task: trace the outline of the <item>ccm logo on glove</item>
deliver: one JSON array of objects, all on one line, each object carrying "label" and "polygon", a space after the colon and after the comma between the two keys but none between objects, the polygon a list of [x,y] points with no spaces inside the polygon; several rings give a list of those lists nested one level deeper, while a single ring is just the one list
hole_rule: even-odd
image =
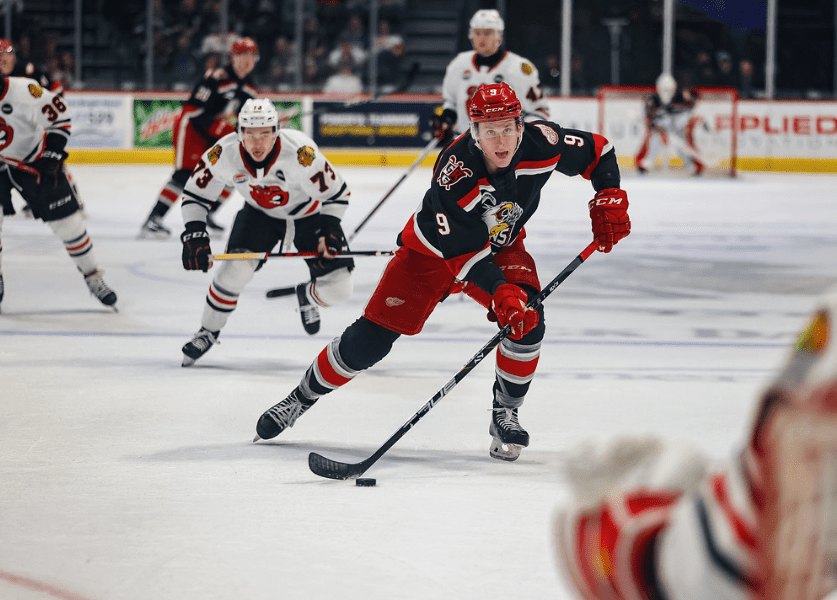
[{"label": "ccm logo on glove", "polygon": [[628,199],[624,190],[617,188],[609,188],[598,192],[588,204],[592,225],[593,238],[598,244],[598,250],[605,253],[610,252],[615,244],[630,233],[631,225],[627,211],[628,207]]}]

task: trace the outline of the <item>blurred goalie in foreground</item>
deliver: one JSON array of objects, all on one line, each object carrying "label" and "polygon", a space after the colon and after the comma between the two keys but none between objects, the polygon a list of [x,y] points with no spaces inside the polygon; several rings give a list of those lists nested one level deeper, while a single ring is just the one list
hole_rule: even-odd
[{"label": "blurred goalie in foreground", "polygon": [[645,174],[654,165],[656,158],[662,154],[663,161],[667,161],[670,153],[663,153],[663,149],[671,149],[678,154],[687,170],[691,170],[691,175],[700,176],[706,167],[694,142],[694,129],[702,120],[692,112],[698,97],[693,90],[679,88],[675,79],[669,74],[663,72],[656,81],[656,93],[648,97],[645,102],[645,115],[646,133],[640,148],[635,157],[636,168],[640,174]]},{"label": "blurred goalie in foreground", "polygon": [[837,330],[837,288],[826,297],[799,338],[786,365],[761,396],[742,450],[729,462],[715,468],[696,450],[660,440],[620,440],[603,451],[572,461],[568,474],[576,494],[573,503],[558,514],[555,531],[559,562],[581,596],[589,600],[711,599],[716,600],[820,600],[837,588]]}]

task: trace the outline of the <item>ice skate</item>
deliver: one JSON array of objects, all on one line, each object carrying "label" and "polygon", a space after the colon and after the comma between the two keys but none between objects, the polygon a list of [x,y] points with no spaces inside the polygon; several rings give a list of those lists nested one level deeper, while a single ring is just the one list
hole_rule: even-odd
[{"label": "ice skate", "polygon": [[500,405],[495,398],[493,404],[492,417],[489,432],[493,439],[490,448],[491,457],[502,460],[513,461],[518,458],[523,447],[527,447],[529,443],[529,434],[521,426],[518,421],[517,408],[508,408]]},{"label": "ice skate", "polygon": [[263,413],[256,426],[257,436],[253,439],[254,443],[260,439],[272,439],[288,428],[293,427],[297,419],[309,409],[317,400],[311,401],[304,397],[296,388],[288,397]]},{"label": "ice skate", "polygon": [[171,236],[171,232],[169,229],[162,225],[160,216],[152,215],[146,220],[141,229],[138,239],[165,239]]},{"label": "ice skate", "polygon": [[95,296],[102,304],[111,307],[115,310],[115,304],[117,300],[117,296],[115,292],[105,284],[102,278],[101,273],[97,270],[84,276],[85,282],[91,294]]},{"label": "ice skate", "polygon": [[319,331],[320,327],[320,320],[319,311],[317,307],[309,301],[306,292],[307,283],[301,283],[296,288],[296,293],[299,304],[299,309],[302,323],[305,330],[308,334],[313,335]]},{"label": "ice skate", "polygon": [[1,273],[0,276],[0,303],[2,302],[4,294],[4,286],[3,277]]},{"label": "ice skate", "polygon": [[214,343],[218,341],[217,339],[220,332],[212,332],[202,327],[195,335],[192,340],[184,345],[182,349],[183,354],[182,367],[187,367],[192,365],[210,349]]}]

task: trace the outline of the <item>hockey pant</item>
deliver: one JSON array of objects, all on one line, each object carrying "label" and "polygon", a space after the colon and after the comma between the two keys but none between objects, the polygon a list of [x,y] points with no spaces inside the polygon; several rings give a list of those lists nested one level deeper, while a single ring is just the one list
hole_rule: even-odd
[{"label": "hockey pant", "polygon": [[[419,332],[432,311],[449,293],[461,291],[462,287],[453,277],[442,260],[401,247],[390,261],[362,316],[320,352],[302,379],[299,388],[308,398],[315,399],[340,387],[384,358],[390,351],[395,340],[402,334],[413,335]],[[545,329],[544,316],[540,307],[540,324],[520,340],[504,339],[498,347],[496,356],[494,396],[504,406],[519,407],[523,402],[536,370]],[[518,283],[530,292],[539,288],[533,262],[521,243],[508,252],[495,254],[495,261],[504,271],[508,282]],[[484,303],[488,295],[482,292],[477,301]]]},{"label": "hockey pant", "polygon": [[[300,252],[316,251],[317,242],[316,233],[319,223],[319,215],[293,221],[271,218],[246,203],[236,215],[227,245],[227,253],[270,252],[280,241],[291,240]],[[224,327],[230,315],[236,308],[240,294],[253,278],[255,273],[265,262],[257,259],[247,260],[219,261],[213,270],[217,269],[207,294],[201,325],[211,331],[218,331]],[[313,282],[310,295],[314,302],[323,307],[338,305],[348,299],[353,291],[351,272],[355,266],[352,258],[338,258],[334,259],[305,259]]]}]

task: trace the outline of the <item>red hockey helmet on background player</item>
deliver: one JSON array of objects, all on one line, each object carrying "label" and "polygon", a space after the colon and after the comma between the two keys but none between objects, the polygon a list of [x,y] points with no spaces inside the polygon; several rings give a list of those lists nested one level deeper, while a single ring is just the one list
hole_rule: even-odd
[{"label": "red hockey helmet on background player", "polygon": [[508,120],[513,118],[520,131],[519,145],[523,130],[521,116],[522,106],[513,89],[506,82],[480,85],[466,104],[471,125],[471,134],[479,148],[479,132],[478,123]]},{"label": "red hockey helmet on background player", "polygon": [[232,44],[230,53],[231,55],[248,54],[255,54],[258,60],[259,52],[256,42],[251,37],[245,37],[237,40]]},{"label": "red hockey helmet on background player", "polygon": [[15,48],[11,41],[7,39],[0,39],[0,53],[15,53]]}]

